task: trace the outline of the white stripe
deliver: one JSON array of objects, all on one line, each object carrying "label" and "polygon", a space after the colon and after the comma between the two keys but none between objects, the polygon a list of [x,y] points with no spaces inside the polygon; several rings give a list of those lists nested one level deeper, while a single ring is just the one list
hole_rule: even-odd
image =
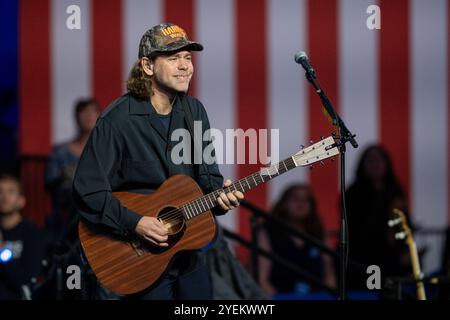
[{"label": "white stripe", "polygon": [[[210,122],[212,128],[220,129],[225,137],[225,129],[236,128],[235,119],[235,62],[235,15],[234,0],[197,0],[195,10],[195,28],[198,41],[204,45],[205,50],[196,54],[197,68],[197,82],[198,96],[206,108]],[[236,231],[238,227],[236,214],[230,213],[219,218],[220,223],[226,227]],[[231,164],[221,164],[220,168],[222,175],[226,178],[235,179],[235,166]],[[226,150],[223,155],[225,160]]]},{"label": "white stripe", "polygon": [[[279,129],[279,156],[280,160],[284,159],[299,151],[301,143],[307,145],[308,120],[307,107],[307,87],[308,83],[304,76],[303,69],[294,60],[295,53],[302,50],[307,51],[306,44],[307,29],[306,10],[306,0],[285,0],[280,6],[280,1],[274,0],[268,0],[268,7],[267,43],[268,57],[267,61],[268,83],[268,123],[270,128]],[[279,177],[270,182],[268,186],[269,194],[269,200],[271,204],[278,199],[282,191],[291,184],[304,182],[308,180],[306,168],[297,168],[292,171]]]},{"label": "white stripe", "polygon": [[[412,210],[415,221],[420,227],[442,227],[447,225],[448,204],[447,199],[449,193],[448,182],[448,132],[447,69],[447,38],[448,14],[447,1],[443,0],[426,1],[413,0],[411,9],[411,44],[412,48],[411,71],[412,130],[411,134],[412,148]],[[428,250],[425,257],[424,268],[425,272],[435,271],[439,268],[442,248],[441,237],[427,237],[426,243],[418,239],[420,247],[426,245]]]},{"label": "white stripe", "polygon": [[125,82],[133,65],[138,59],[138,49],[140,40],[145,31],[162,22],[162,6],[160,0],[123,0],[123,46],[124,44],[123,53],[123,71],[124,83],[123,87],[124,93],[126,88]]},{"label": "white stripe", "polygon": [[357,163],[362,152],[367,146],[378,141],[378,40],[379,30],[369,30],[366,26],[366,19],[370,16],[366,12],[367,7],[378,2],[371,0],[340,0],[339,5],[339,28],[340,50],[339,54],[340,78],[339,105],[341,109],[341,117],[348,127],[356,136],[359,146],[357,150],[348,145],[346,156],[346,181],[349,186],[355,177]]},{"label": "white stripe", "polygon": [[[90,16],[90,0],[52,0],[51,5],[51,77],[52,85],[51,100],[52,106],[51,110],[52,124],[52,144],[58,144],[73,138],[76,134],[76,126],[74,118],[74,105],[76,100],[80,98],[85,98],[91,94],[91,54],[90,35],[91,31]],[[70,15],[66,13],[66,9],[71,5],[79,5],[81,13],[81,29],[67,29],[66,22]]]}]

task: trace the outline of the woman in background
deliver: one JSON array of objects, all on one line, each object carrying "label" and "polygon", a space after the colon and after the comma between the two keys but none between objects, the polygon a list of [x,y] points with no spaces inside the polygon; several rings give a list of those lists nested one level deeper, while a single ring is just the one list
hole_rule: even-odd
[{"label": "woman in background", "polygon": [[[316,247],[290,234],[285,230],[273,224],[266,224],[260,238],[260,244],[262,248],[292,262],[310,274],[323,281],[323,283],[331,287],[337,286],[332,258],[324,254]],[[274,207],[272,213],[274,217],[281,219],[288,224],[302,232],[322,242],[325,240],[323,226],[317,211],[315,198],[310,188],[305,185],[293,185],[286,189]],[[275,293],[301,291],[306,292],[319,289],[295,273],[265,258],[260,258],[260,283],[264,290],[271,295]]]},{"label": "woman in background", "polygon": [[[395,240],[394,231],[388,227],[388,221],[393,208],[397,207],[407,213],[407,203],[405,194],[394,173],[390,158],[386,150],[382,146],[374,145],[367,148],[362,154],[358,164],[354,183],[349,187],[346,193],[346,202],[348,218],[349,242],[349,257],[365,266],[376,265],[380,267],[382,276],[403,276],[408,275],[409,267],[409,258],[406,246],[402,243]],[[349,288],[356,290],[366,289],[367,273],[349,268],[348,284]]]}]

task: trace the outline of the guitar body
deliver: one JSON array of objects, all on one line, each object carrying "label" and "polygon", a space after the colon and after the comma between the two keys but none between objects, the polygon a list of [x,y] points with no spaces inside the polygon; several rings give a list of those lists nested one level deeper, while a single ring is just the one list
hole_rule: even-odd
[{"label": "guitar body", "polygon": [[[103,227],[83,221],[79,223],[79,235],[82,247],[90,266],[103,286],[118,294],[131,294],[142,291],[152,286],[162,275],[167,269],[173,258],[179,251],[200,249],[216,238],[216,226],[212,211],[207,211],[202,214],[187,220],[177,216],[177,223],[166,224],[169,230],[169,246],[164,248],[158,247],[133,235],[129,237],[121,237],[114,235]],[[182,175],[175,175],[165,181],[158,190],[149,195],[127,192],[113,192],[114,196],[118,198],[122,205],[143,216],[158,217],[174,217],[173,211],[204,194],[195,181],[190,177]]]}]

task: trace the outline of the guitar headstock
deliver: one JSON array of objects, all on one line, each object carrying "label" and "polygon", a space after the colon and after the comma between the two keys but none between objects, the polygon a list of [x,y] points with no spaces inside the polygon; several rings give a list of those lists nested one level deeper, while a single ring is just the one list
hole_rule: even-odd
[{"label": "guitar headstock", "polygon": [[332,158],[340,153],[337,145],[335,139],[331,136],[328,137],[301,150],[292,156],[296,166],[310,166],[316,162],[320,162],[328,158]]},{"label": "guitar headstock", "polygon": [[400,240],[405,242],[409,249],[410,256],[413,273],[414,280],[420,280],[416,283],[417,291],[417,296],[419,300],[426,300],[426,295],[424,285],[421,281],[423,277],[420,266],[420,261],[416,244],[413,237],[412,231],[408,223],[407,218],[404,212],[399,209],[395,208],[392,211],[392,218],[389,219],[388,222],[389,227],[395,228],[395,239]]},{"label": "guitar headstock", "polygon": [[395,238],[398,240],[402,240],[407,241],[412,239],[412,232],[408,224],[405,213],[399,209],[395,208],[394,208],[392,212],[392,217],[388,222],[388,226],[392,228],[396,228]]}]

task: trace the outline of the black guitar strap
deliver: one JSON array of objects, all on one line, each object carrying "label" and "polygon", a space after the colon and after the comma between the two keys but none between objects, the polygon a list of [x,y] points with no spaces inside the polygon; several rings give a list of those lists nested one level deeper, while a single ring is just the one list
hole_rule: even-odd
[{"label": "black guitar strap", "polygon": [[[179,97],[181,100],[186,122],[191,138],[194,148],[194,154],[198,152],[198,153],[201,157],[201,164],[207,175],[207,177],[210,189],[210,192],[214,191],[213,184],[212,184],[210,175],[208,167],[204,162],[203,159],[203,150],[197,150],[196,145],[194,139],[194,122],[192,114],[189,108],[186,95],[180,95]],[[197,176],[200,177],[200,166],[194,163],[194,171],[196,167],[197,169]],[[195,157],[191,158],[195,160]],[[203,145],[203,140],[202,143]]]}]

